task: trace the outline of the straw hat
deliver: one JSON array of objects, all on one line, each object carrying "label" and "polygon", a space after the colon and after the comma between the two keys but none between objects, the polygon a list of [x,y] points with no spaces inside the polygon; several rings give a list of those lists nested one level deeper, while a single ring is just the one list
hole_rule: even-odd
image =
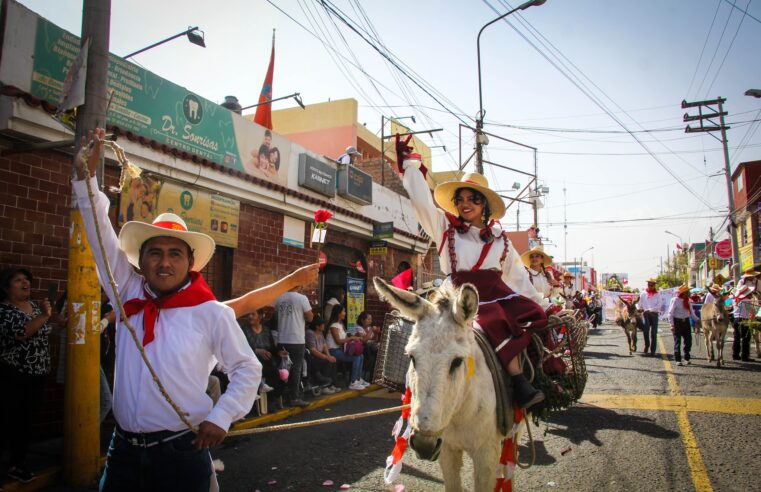
[{"label": "straw hat", "polygon": [[194,258],[193,271],[199,271],[210,261],[215,249],[215,241],[209,236],[202,233],[189,231],[183,219],[172,213],[163,213],[156,217],[152,224],[135,221],[126,222],[119,233],[119,243],[121,248],[127,256],[129,262],[139,268],[139,259],[141,245],[149,239],[157,237],[176,237],[189,245],[193,253]]},{"label": "straw hat", "polygon": [[651,277],[646,280],[646,283],[657,283],[657,280],[655,278]]},{"label": "straw hat", "polygon": [[685,293],[688,293],[690,290],[689,286],[685,284],[682,284],[682,285],[678,287],[677,295],[679,295],[679,296]]},{"label": "straw hat", "polygon": [[461,181],[451,181],[440,184],[434,189],[434,199],[439,206],[446,211],[455,215],[460,215],[454,203],[453,198],[456,190],[463,188],[470,188],[478,191],[486,197],[491,213],[491,218],[495,219],[499,219],[503,217],[505,213],[505,206],[503,200],[497,193],[490,189],[487,179],[483,175],[476,173],[467,173],[462,176]]},{"label": "straw hat", "polygon": [[755,277],[759,275],[761,275],[761,272],[756,271],[754,268],[748,268],[743,272],[742,277],[744,278],[751,277]]},{"label": "straw hat", "polygon": [[536,254],[540,254],[543,258],[543,265],[546,267],[550,266],[552,262],[552,257],[546,254],[543,250],[543,246],[539,245],[525,252],[521,255],[521,259],[524,265],[528,267],[530,266],[530,259],[531,255]]},{"label": "straw hat", "polygon": [[416,290],[415,293],[420,296],[423,296],[442,285],[443,281],[440,279],[436,279],[433,281],[428,281],[423,283],[421,287]]},{"label": "straw hat", "polygon": [[568,273],[567,271],[563,273],[563,278],[572,278],[575,276],[569,272]]},{"label": "straw hat", "polygon": [[713,277],[713,283],[716,284],[723,286],[723,284],[727,282],[728,279],[721,274],[718,274]]}]

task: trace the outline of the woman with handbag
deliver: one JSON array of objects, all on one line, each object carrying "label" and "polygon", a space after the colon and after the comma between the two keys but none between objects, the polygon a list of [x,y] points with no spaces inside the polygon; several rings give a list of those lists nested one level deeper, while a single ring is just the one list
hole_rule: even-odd
[{"label": "woman with handbag", "polygon": [[362,370],[364,359],[361,347],[357,356],[355,353],[357,343],[362,344],[361,337],[347,335],[344,323],[346,316],[346,309],[338,303],[333,307],[328,324],[330,329],[327,340],[330,355],[334,357],[341,362],[347,362],[351,363],[351,372],[349,389],[354,390],[361,390],[366,388],[369,384],[362,379]]}]

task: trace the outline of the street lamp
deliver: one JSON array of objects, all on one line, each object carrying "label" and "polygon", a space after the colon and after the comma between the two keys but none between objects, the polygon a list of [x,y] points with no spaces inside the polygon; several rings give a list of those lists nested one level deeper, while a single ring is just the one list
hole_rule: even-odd
[{"label": "street lamp", "polygon": [[477,158],[476,165],[478,173],[483,174],[482,147],[488,143],[488,138],[482,133],[483,125],[484,113],[482,101],[481,61],[480,52],[480,37],[485,28],[506,17],[517,11],[526,9],[533,6],[538,6],[544,4],[546,0],[530,0],[496,18],[483,26],[479,31],[477,37],[477,55],[478,77],[479,103],[479,110],[476,121],[476,128],[477,132],[476,139]]},{"label": "street lamp", "polygon": [[[583,251],[580,255],[580,259],[579,266],[577,274],[581,279],[583,279],[583,275],[582,271],[583,267],[583,255],[588,252],[594,249],[594,246],[592,246]],[[577,287],[579,283],[580,283],[577,278]]]},{"label": "street lamp", "polygon": [[148,50],[179,37],[186,35],[188,39],[191,43],[201,47],[206,47],[205,43],[204,32],[199,30],[198,26],[190,27],[186,30],[163,40],[127,55],[122,58],[127,59]]},{"label": "street lamp", "polygon": [[271,99],[267,101],[261,102],[241,108],[241,111],[247,110],[258,106],[266,104],[270,104],[273,102],[289,98],[293,98],[302,109],[306,109],[304,104],[300,97],[300,93],[294,93],[289,95]]},{"label": "street lamp", "polygon": [[673,236],[680,240],[679,241],[680,248],[683,248],[686,243],[682,240],[680,236],[676,234],[666,230],[664,232]]},{"label": "street lamp", "polygon": [[750,89],[743,93],[747,96],[751,96],[757,98],[761,98],[761,89]]}]

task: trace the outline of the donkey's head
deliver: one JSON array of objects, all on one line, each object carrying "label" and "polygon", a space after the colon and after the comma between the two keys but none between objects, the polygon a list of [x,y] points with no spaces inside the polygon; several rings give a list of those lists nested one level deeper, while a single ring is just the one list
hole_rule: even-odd
[{"label": "donkey's head", "polygon": [[470,283],[455,289],[448,285],[441,286],[428,301],[414,293],[396,288],[376,276],[374,283],[381,296],[407,317],[416,322],[405,350],[411,359],[408,375],[408,382],[412,395],[410,422],[415,434],[409,444],[424,459],[436,459],[441,445],[440,437],[459,407],[472,374],[474,341],[470,323],[475,319],[478,308],[478,293]]},{"label": "donkey's head", "polygon": [[715,321],[719,323],[723,323],[728,321],[728,314],[726,308],[725,301],[727,297],[725,294],[717,295],[713,300],[714,314],[713,316]]}]

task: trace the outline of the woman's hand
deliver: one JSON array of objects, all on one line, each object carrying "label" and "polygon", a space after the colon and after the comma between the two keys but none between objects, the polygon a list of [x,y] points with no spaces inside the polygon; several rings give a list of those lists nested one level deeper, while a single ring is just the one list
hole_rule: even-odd
[{"label": "woman's hand", "polygon": [[[83,135],[80,144],[80,149],[76,157],[75,164],[77,171],[78,178],[81,180],[87,178],[86,173],[89,173],[89,176],[95,176],[100,162],[103,151],[103,146],[105,139],[105,129],[96,127],[95,131],[89,131],[86,139]],[[86,151],[90,153],[87,156],[86,169],[83,169],[82,158],[86,155]]]},{"label": "woman's hand", "polygon": [[268,361],[272,359],[272,355],[268,350],[260,348],[257,348],[255,351],[257,355],[261,357],[263,359]]},{"label": "woman's hand", "polygon": [[52,312],[52,307],[48,299],[43,299],[40,303],[40,307],[42,312],[41,316],[46,318],[47,319],[51,318]]}]

